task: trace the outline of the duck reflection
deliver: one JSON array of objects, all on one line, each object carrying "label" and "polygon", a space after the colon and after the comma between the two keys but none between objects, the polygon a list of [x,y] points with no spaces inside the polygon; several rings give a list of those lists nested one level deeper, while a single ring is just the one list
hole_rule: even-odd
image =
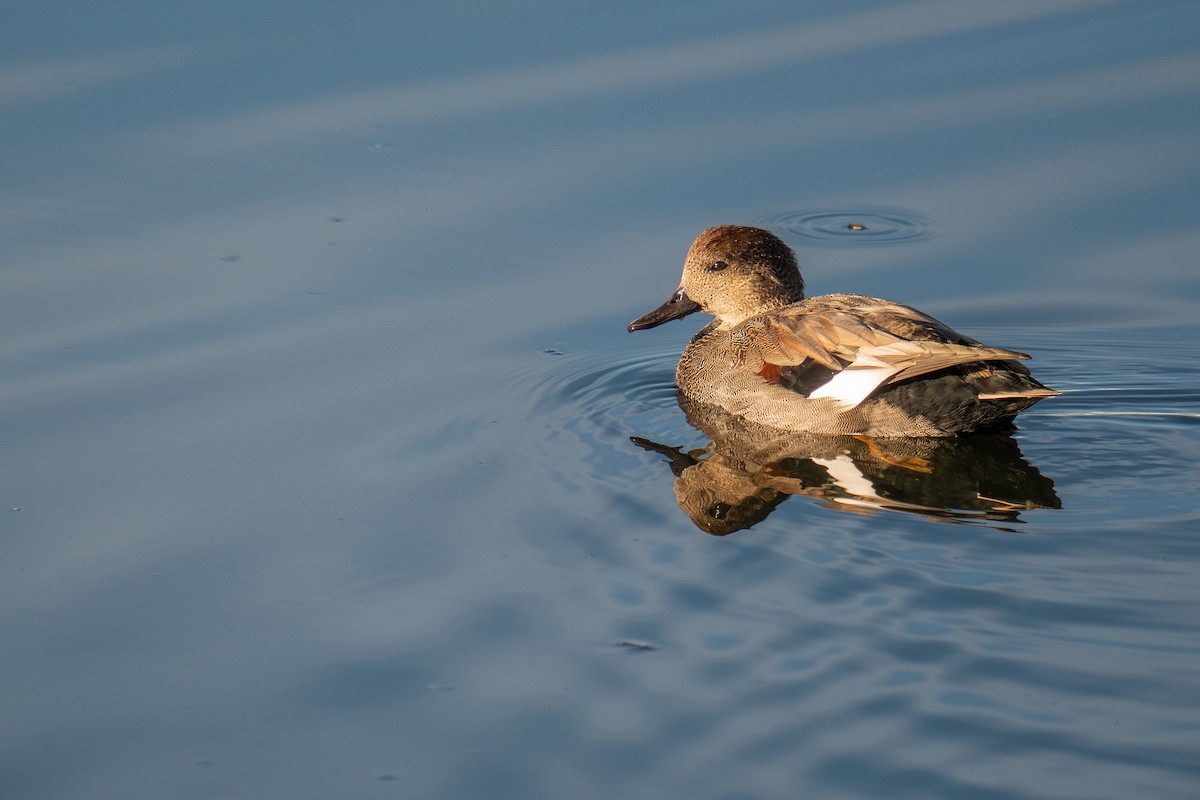
[{"label": "duck reflection", "polygon": [[680,508],[705,532],[722,536],[759,523],[790,495],[808,495],[829,508],[870,514],[882,510],[908,512],[950,522],[984,521],[1017,522],[1020,510],[1062,507],[1051,480],[1025,461],[1015,440],[1005,433],[963,437],[876,439],[858,436],[835,437],[795,434],[761,426],[682,396],[679,401],[690,423],[708,436],[712,443],[701,450],[688,451],[636,437],[631,440],[644,449],[666,456],[676,477],[675,490]]}]

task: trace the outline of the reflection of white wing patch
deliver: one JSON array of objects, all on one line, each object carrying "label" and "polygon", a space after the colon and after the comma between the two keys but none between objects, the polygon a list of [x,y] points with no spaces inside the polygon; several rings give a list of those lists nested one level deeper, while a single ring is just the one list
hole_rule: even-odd
[{"label": "reflection of white wing patch", "polygon": [[843,454],[830,459],[815,458],[811,460],[825,469],[834,485],[847,492],[849,496],[833,496],[828,498],[836,503],[862,508],[889,509],[898,510],[944,512],[944,508],[905,502],[886,498],[878,494],[873,483],[863,475],[857,464],[848,456]]},{"label": "reflection of white wing patch", "polygon": [[859,352],[854,361],[809,395],[813,399],[827,397],[832,398],[848,407],[855,407],[879,387],[887,382],[904,367],[900,365],[890,364],[873,357],[864,350]]},{"label": "reflection of white wing patch", "polygon": [[831,459],[814,458],[810,459],[824,468],[832,480],[834,484],[838,486],[854,496],[865,498],[883,500],[875,491],[874,486],[862,473],[852,459],[845,455],[839,455]]}]

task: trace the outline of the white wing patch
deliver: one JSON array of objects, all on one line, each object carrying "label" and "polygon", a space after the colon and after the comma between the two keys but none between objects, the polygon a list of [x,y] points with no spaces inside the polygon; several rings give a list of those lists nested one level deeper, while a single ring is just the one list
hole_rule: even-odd
[{"label": "white wing patch", "polygon": [[809,395],[812,399],[829,397],[850,408],[857,406],[873,392],[903,369],[903,365],[891,364],[871,356],[868,349],[859,351],[854,361]]}]

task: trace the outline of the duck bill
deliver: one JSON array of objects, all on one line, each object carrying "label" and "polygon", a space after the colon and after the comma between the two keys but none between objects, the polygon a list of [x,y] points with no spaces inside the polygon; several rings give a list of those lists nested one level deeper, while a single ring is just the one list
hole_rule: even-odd
[{"label": "duck bill", "polygon": [[701,310],[699,304],[689,298],[681,287],[674,295],[658,308],[631,323],[628,327],[629,332],[652,328],[672,320],[679,319],[697,311]]}]

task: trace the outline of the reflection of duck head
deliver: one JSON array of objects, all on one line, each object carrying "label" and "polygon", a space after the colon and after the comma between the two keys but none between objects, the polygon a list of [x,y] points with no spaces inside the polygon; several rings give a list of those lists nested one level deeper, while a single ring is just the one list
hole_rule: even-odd
[{"label": "reflection of duck head", "polygon": [[686,452],[681,449],[658,444],[634,436],[632,441],[644,449],[659,453],[668,457],[676,477],[675,490],[678,503],[698,527],[709,533],[722,536],[750,526],[764,519],[789,494],[772,488],[762,475],[747,470],[745,465],[718,453],[699,451]]},{"label": "reflection of duck head", "polygon": [[799,435],[757,425],[720,410],[681,397],[689,421],[713,441],[707,449],[688,452],[635,438],[637,445],[670,457],[678,503],[699,528],[715,535],[724,535],[760,522],[790,495],[801,494],[816,498],[829,507],[847,511],[872,512],[883,509],[908,512],[946,521],[980,520],[1017,522],[1019,510],[1061,507],[1052,482],[1024,460],[1014,439],[1004,433],[966,437],[871,440],[865,437]]}]

